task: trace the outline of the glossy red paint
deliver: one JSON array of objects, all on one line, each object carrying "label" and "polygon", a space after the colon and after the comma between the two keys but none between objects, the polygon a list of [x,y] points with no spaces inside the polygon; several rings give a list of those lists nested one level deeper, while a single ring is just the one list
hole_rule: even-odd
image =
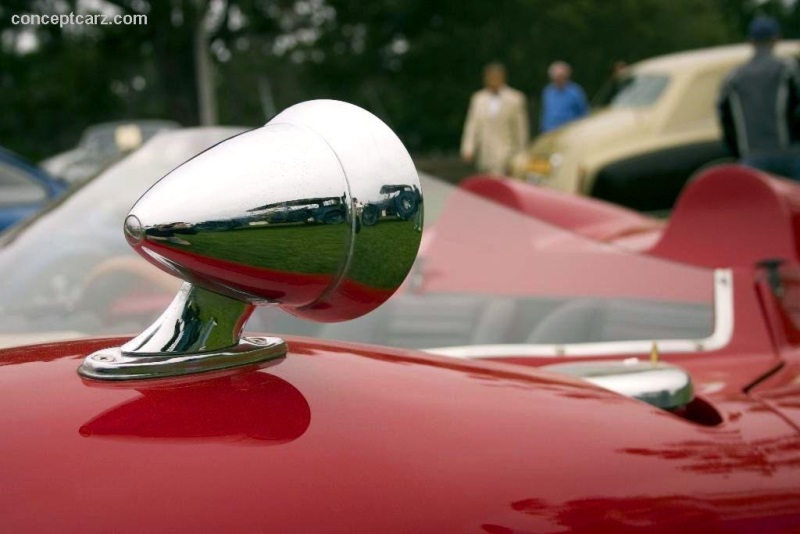
[{"label": "glossy red paint", "polygon": [[[426,251],[424,290],[432,292],[484,292],[488,294],[529,295],[581,295],[663,299],[691,302],[712,302],[712,270],[645,254],[633,254],[614,245],[599,243],[575,232],[577,222],[570,231],[534,217],[509,217],[506,211],[509,206],[517,210],[524,204],[534,211],[539,210],[541,188],[509,180],[487,179],[471,183],[480,185],[483,197],[491,197],[490,190],[501,197],[509,191],[523,200],[515,208],[512,201],[499,201],[495,208],[466,191],[454,194],[436,227],[435,244]],[[662,354],[662,359],[689,369],[699,393],[738,394],[776,371],[783,364],[775,335],[785,328],[765,313],[763,289],[756,283],[765,273],[752,265],[732,267],[734,327],[731,340],[718,350],[684,354]],[[503,362],[536,367],[553,363],[550,358],[520,356],[501,358]],[[599,203],[595,200],[575,198],[573,208],[560,215],[564,225],[569,213],[575,213],[580,202],[589,207]],[[626,210],[613,208],[603,212],[610,216]],[[615,355],[604,355],[596,359],[614,359]],[[632,357],[628,353],[615,358]]]},{"label": "glossy red paint", "polygon": [[543,187],[534,187],[521,181],[481,175],[476,175],[465,180],[459,184],[460,188],[494,201],[542,221],[571,231],[597,241],[610,242],[635,235],[652,233],[664,229],[664,222],[617,205],[564,193]]},{"label": "glossy red paint", "polygon": [[[692,180],[680,198],[667,226],[648,228],[640,214],[593,199],[569,197],[515,180],[473,177],[463,188],[531,217],[531,223],[503,224],[503,217],[491,213],[477,222],[469,216],[470,210],[450,210],[437,228],[437,247],[432,247],[427,267],[432,272],[428,290],[455,291],[471,286],[491,287],[491,291],[516,290],[516,294],[581,294],[655,297],[702,301],[707,298],[707,268],[731,268],[733,274],[734,336],[721,350],[696,354],[663,355],[664,359],[688,368],[702,391],[742,391],[777,373],[800,343],[800,328],[791,328],[785,314],[781,315],[765,282],[768,273],[756,263],[767,258],[782,258],[796,271],[800,258],[796,252],[800,238],[800,186],[738,165],[713,168]],[[637,227],[646,238],[638,244],[653,250],[646,254],[630,255],[630,237],[637,239]],[[552,361],[521,356],[503,361],[537,367]],[[621,236],[594,231],[603,228],[631,228],[631,232]],[[489,281],[463,264],[495,273]],[[483,223],[502,229],[487,235],[477,230]],[[793,286],[784,279],[784,287],[800,287],[800,272],[795,273]],[[800,288],[794,294],[793,310],[800,310]],[[464,194],[457,201],[461,207],[470,203]],[[800,312],[795,311],[795,323],[800,325]],[[609,244],[605,245],[594,242],[603,237]],[[547,222],[557,228],[546,229]],[[561,272],[561,277],[546,273]]]},{"label": "glossy red paint", "polygon": [[[171,266],[174,261],[191,269],[195,276],[194,282],[202,285],[203,280],[211,280],[217,285],[224,283],[238,290],[261,295],[266,299],[277,301],[285,311],[297,316],[321,322],[333,322],[351,319],[379,306],[394,294],[394,289],[371,287],[348,278],[338,281],[337,291],[333,292],[320,301],[316,299],[336,282],[337,274],[296,273],[255,267],[221,259],[217,259],[162,245],[155,241],[147,240],[145,245],[133,242],[132,247],[143,257],[155,266],[173,275]],[[169,257],[172,261],[164,261]]]},{"label": "glossy red paint", "polygon": [[434,239],[425,252],[424,292],[457,292],[466,290],[494,295],[535,296],[592,295],[596,296],[641,297],[700,302],[711,302],[713,289],[713,271],[628,252],[585,237],[535,218],[510,214],[507,207],[486,200],[467,191],[457,190],[449,198],[444,210],[436,224]]},{"label": "glossy red paint", "polygon": [[[0,350],[0,474],[0,522],[6,531],[95,531],[254,530],[302,532],[561,532],[568,530],[582,532],[783,532],[800,530],[800,331],[792,332],[800,306],[795,257],[779,272],[783,290],[750,261],[763,250],[783,252],[786,218],[775,219],[777,246],[761,250],[746,239],[748,252],[732,257],[735,322],[734,336],[726,346],[714,352],[661,356],[688,369],[700,395],[683,414],[671,414],[567,378],[546,375],[533,368],[553,359],[515,358],[489,362],[446,359],[405,351],[289,338],[289,356],[264,368],[149,382],[106,384],[82,380],[75,372],[82,358],[100,348],[122,343],[121,339],[94,340]],[[481,287],[490,294],[583,295],[644,296],[706,303],[711,295],[711,270],[665,260],[672,254],[637,255],[575,235],[578,228],[614,227],[612,211],[600,213],[567,231],[537,219],[506,217],[510,204],[491,206],[463,190],[436,226],[436,246],[426,251],[424,290],[447,292]],[[793,186],[778,183],[776,207],[792,206]],[[687,240],[686,262],[700,252],[703,242]],[[704,245],[735,247],[728,238]],[[692,209],[675,214],[685,221],[694,218]],[[720,209],[716,216],[722,221],[732,213]]]},{"label": "glossy red paint", "polygon": [[800,187],[785,180],[775,178],[750,168],[737,165],[726,165],[711,168],[690,181],[679,198],[662,238],[650,252],[654,255],[692,264],[711,267],[752,266],[763,259],[782,258],[797,263],[800,259]]},{"label": "glossy red paint", "polygon": [[740,393],[708,397],[723,419],[717,426],[701,426],[635,401],[567,379],[539,374],[518,366],[458,361],[396,350],[370,350],[353,345],[315,343],[292,338],[290,355],[268,367],[177,380],[105,385],[81,380],[74,370],[87,353],[123,340],[97,340],[22,348],[0,352],[0,424],[0,467],[4,481],[0,504],[4,529],[11,531],[158,531],[263,530],[281,532],[448,532],[671,531],[784,531],[800,528],[800,433],[767,405]]},{"label": "glossy red paint", "polygon": [[[786,320],[779,315],[774,298],[764,284],[754,282],[763,275],[758,270],[739,268],[733,270],[733,296],[734,328],[732,337],[726,345],[717,350],[678,354],[664,353],[660,356],[662,360],[675,364],[687,370],[691,375],[697,391],[703,394],[736,394],[747,390],[774,376],[796,354],[798,370],[800,369],[800,329],[797,334],[797,345],[793,346],[785,338]],[[551,358],[519,356],[496,359],[505,363],[537,367],[554,363]],[[629,354],[599,356],[593,359],[615,359],[631,357]],[[587,361],[586,357],[574,358],[559,358],[558,362]],[[785,380],[780,385],[791,379],[800,385],[800,371]],[[800,387],[795,392],[800,400]]]},{"label": "glossy red paint", "polygon": [[[793,424],[800,429],[800,266],[787,264],[774,273],[778,278],[771,281],[768,273],[763,273],[759,280],[758,288],[762,298],[764,314],[771,326],[776,347],[781,356],[781,366],[763,380],[753,389],[752,393],[786,417]],[[777,281],[778,286],[772,285]]]},{"label": "glossy red paint", "polygon": [[800,260],[800,187],[795,183],[739,165],[721,165],[710,168],[694,177],[683,190],[667,224],[623,207],[594,199],[565,194],[515,180],[476,176],[462,182],[462,188],[539,220],[600,242],[612,243],[623,248],[689,264],[708,267],[752,266],[763,259],[782,258],[796,262]]}]

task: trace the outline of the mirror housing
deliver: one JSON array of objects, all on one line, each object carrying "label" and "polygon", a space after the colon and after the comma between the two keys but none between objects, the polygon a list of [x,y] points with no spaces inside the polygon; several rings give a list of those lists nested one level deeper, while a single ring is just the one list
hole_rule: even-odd
[{"label": "mirror housing", "polygon": [[112,379],[147,378],[232,367],[285,354],[285,345],[274,337],[240,341],[240,334],[255,305],[275,305],[296,316],[323,322],[348,320],[362,316],[385,302],[403,282],[415,259],[421,238],[423,199],[418,176],[410,156],[396,135],[379,119],[363,109],[342,102],[323,100],[302,103],[283,111],[263,127],[233,137],[192,158],[162,178],[137,201],[124,221],[124,235],[135,251],[157,267],[186,281],[172,305],[148,330],[121,347],[89,356],[79,370],[84,377]]}]

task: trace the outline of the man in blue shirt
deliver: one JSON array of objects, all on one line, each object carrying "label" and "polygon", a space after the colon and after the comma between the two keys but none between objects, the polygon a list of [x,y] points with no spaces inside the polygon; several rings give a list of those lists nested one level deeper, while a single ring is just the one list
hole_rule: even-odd
[{"label": "man in blue shirt", "polygon": [[551,82],[543,91],[542,98],[542,107],[540,128],[543,133],[558,128],[567,123],[585,116],[588,112],[589,108],[585,93],[580,85],[570,81],[571,67],[563,61],[556,61],[550,67],[548,71]]}]

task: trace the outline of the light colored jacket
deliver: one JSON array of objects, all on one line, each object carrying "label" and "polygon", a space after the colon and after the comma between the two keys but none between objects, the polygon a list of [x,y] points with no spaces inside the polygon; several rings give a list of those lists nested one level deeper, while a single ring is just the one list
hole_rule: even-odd
[{"label": "light colored jacket", "polygon": [[483,89],[473,94],[465,123],[461,146],[461,156],[473,155],[478,171],[496,174],[507,174],[509,164],[513,156],[526,149],[529,139],[529,123],[525,94],[508,87],[504,87],[499,92],[499,106],[492,106],[492,93],[488,89]]}]

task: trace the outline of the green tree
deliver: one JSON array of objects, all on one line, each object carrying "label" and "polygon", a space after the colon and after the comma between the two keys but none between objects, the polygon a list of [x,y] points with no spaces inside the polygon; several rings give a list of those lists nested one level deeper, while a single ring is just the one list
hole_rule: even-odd
[{"label": "green tree", "polygon": [[497,59],[508,65],[511,84],[531,96],[532,116],[536,116],[540,91],[547,82],[546,67],[557,58],[572,63],[575,77],[591,93],[598,89],[608,76],[615,60],[635,61],[654,55],[730,42],[733,35],[718,6],[703,0],[612,0],[601,2],[590,0],[500,0],[493,2],[402,0],[367,4],[354,0],[329,0],[328,4],[336,10],[336,20],[307,52],[324,54],[324,61],[306,66],[311,85],[319,93],[359,103],[387,119],[414,151],[453,150],[457,145],[469,94],[480,86],[482,65]]},{"label": "green tree", "polygon": [[[616,59],[631,62],[653,55],[741,40],[746,22],[757,9],[778,11],[787,28],[797,29],[798,7],[778,0],[767,1],[701,0],[497,0],[493,2],[464,2],[460,0],[387,0],[379,3],[356,0],[104,0],[90,4],[121,13],[148,15],[147,26],[52,27],[16,28],[9,23],[11,13],[76,11],[87,8],[81,0],[5,0],[0,9],[0,142],[34,159],[74,145],[80,130],[94,123],[124,118],[159,117],[193,125],[216,114],[220,122],[258,126],[273,111],[312,97],[336,98],[362,105],[388,121],[413,152],[454,151],[457,147],[469,95],[480,86],[482,65],[496,59],[508,64],[510,83],[530,96],[532,118],[536,118],[539,94],[546,81],[546,67],[557,58],[573,64],[575,79],[591,93],[601,86]],[[206,59],[211,75],[198,74],[198,57]],[[37,44],[28,50],[19,45],[26,39]]]}]

